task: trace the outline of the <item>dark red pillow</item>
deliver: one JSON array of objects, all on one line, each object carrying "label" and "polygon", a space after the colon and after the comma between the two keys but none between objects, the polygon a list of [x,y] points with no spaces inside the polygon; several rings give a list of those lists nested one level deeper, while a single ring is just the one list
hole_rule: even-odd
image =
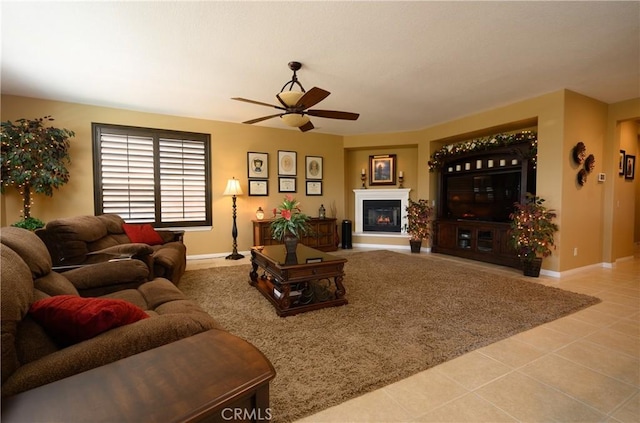
[{"label": "dark red pillow", "polygon": [[149,317],[143,310],[133,304],[123,300],[115,299],[85,298],[72,295],[59,295],[37,301],[32,304],[29,311],[34,320],[40,324],[51,337],[61,344],[69,345],[89,339],[111,329],[129,324]]},{"label": "dark red pillow", "polygon": [[123,229],[130,240],[134,243],[144,243],[150,245],[159,245],[164,243],[163,239],[153,227],[149,224],[131,224],[123,223]]}]

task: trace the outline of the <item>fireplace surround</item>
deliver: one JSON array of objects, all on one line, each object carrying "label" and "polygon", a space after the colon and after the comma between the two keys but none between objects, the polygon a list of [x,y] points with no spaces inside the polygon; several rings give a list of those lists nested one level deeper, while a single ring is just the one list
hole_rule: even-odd
[{"label": "fireplace surround", "polygon": [[[357,235],[368,235],[401,236],[406,238],[406,232],[404,228],[407,222],[405,209],[408,205],[410,189],[354,189],[355,197],[355,224],[354,233]],[[380,225],[371,225],[371,216],[375,216],[375,220],[381,219]],[[365,202],[367,202],[367,206],[373,207],[365,207]],[[367,214],[367,218],[365,218],[365,210]],[[372,213],[371,208],[374,209]]]}]

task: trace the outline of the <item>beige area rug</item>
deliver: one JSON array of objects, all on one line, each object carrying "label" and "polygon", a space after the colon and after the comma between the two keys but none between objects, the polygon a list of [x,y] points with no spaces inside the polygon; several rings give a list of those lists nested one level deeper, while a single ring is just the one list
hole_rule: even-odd
[{"label": "beige area rug", "polygon": [[596,298],[518,279],[501,276],[430,255],[413,256],[387,251],[373,251],[345,255],[346,259],[344,284],[350,304],[283,318],[278,317],[270,303],[248,283],[250,265],[188,271],[179,285],[186,295],[194,299],[227,329],[258,347],[274,365],[277,375],[271,386],[271,403],[274,422],[287,422],[303,417],[404,378],[478,348],[600,302]]}]

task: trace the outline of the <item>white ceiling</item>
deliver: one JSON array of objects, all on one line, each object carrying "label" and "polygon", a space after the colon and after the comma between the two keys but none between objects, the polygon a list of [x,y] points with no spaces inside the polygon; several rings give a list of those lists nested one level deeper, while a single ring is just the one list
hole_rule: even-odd
[{"label": "white ceiling", "polygon": [[[307,90],[316,85],[333,93],[314,108],[359,112],[361,118],[354,122],[312,117],[317,132],[347,135],[414,130],[564,88],[610,103],[640,97],[640,2],[501,2],[353,1],[273,2],[269,1],[135,2],[2,2],[2,93],[191,117],[237,122],[275,113],[272,108],[230,100],[237,96],[275,104],[275,95],[292,75],[286,64],[294,59],[304,64],[297,77]],[[285,127],[277,117],[256,125]]]}]

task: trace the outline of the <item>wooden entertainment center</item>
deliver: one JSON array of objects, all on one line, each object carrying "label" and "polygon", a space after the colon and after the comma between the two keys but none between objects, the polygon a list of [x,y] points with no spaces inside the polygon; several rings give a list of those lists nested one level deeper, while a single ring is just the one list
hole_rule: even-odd
[{"label": "wooden entertainment center", "polygon": [[530,144],[525,142],[516,144],[458,155],[444,162],[440,170],[437,218],[434,222],[434,234],[432,251],[492,263],[514,267],[521,267],[520,260],[509,242],[509,214],[513,209],[513,203],[525,201],[527,191],[535,194],[535,163]]}]

